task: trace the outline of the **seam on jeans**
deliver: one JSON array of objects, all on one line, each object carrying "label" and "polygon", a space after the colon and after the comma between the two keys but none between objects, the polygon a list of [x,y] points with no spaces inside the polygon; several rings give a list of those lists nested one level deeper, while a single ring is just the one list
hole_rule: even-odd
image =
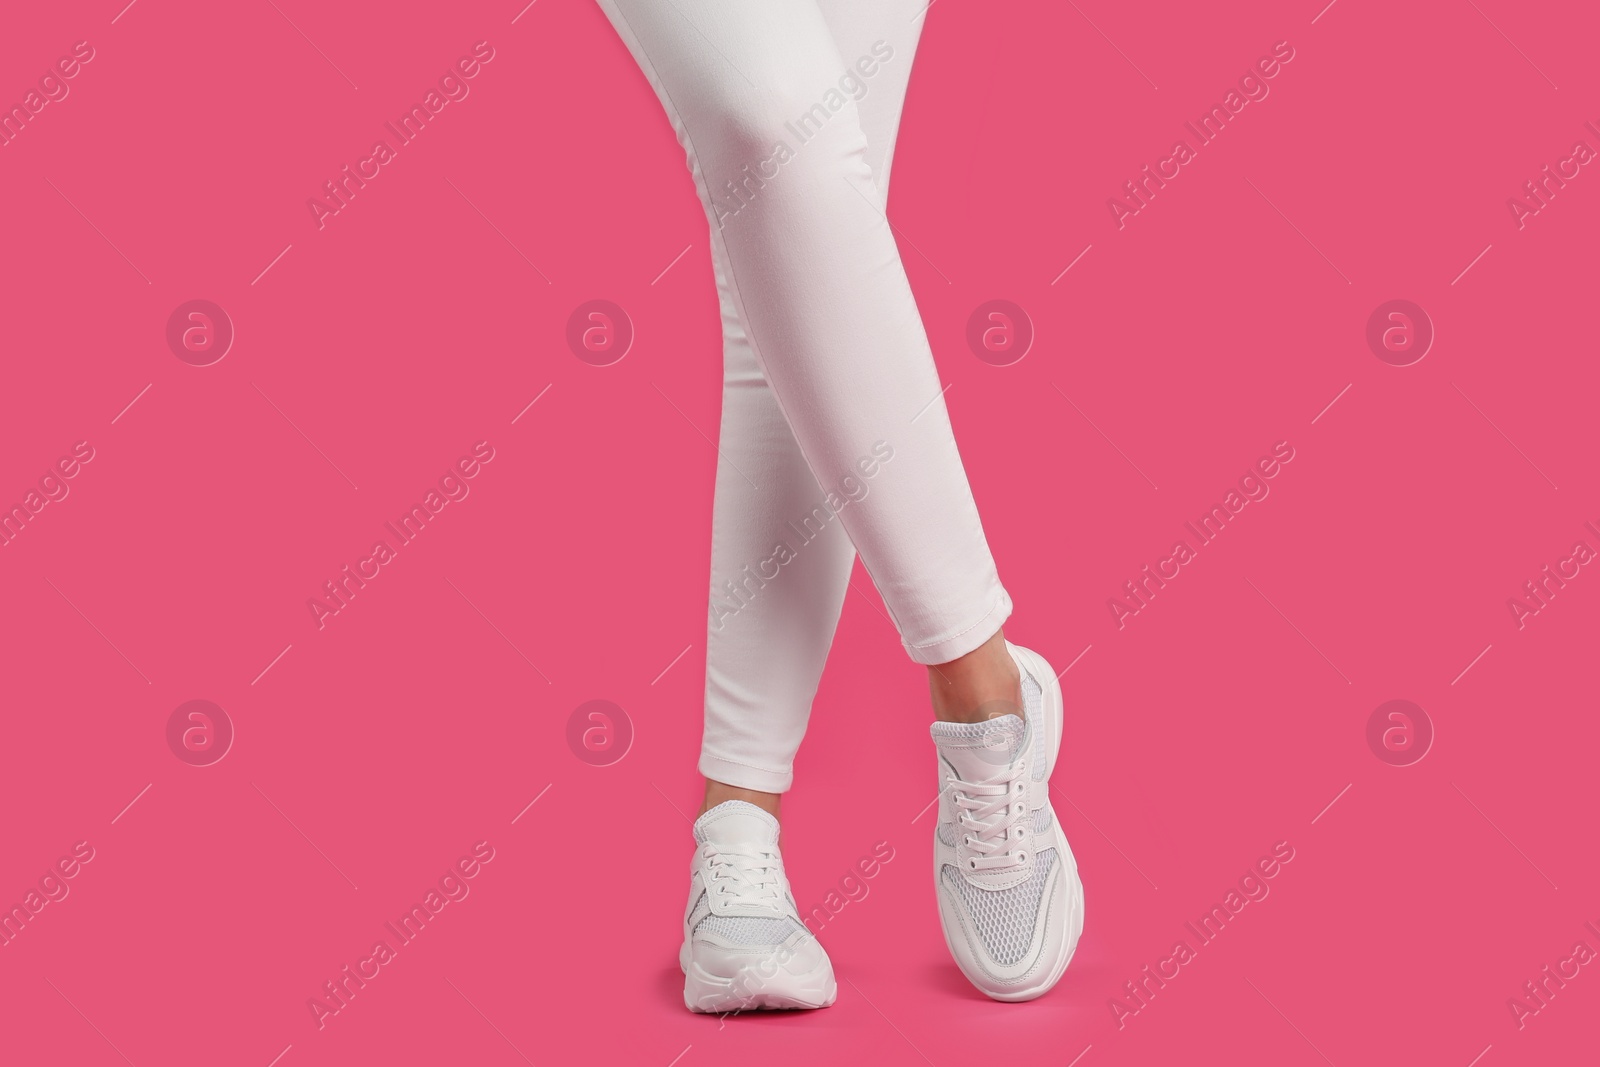
[{"label": "seam on jeans", "polygon": [[905,647],[912,650],[930,648],[951,642],[967,634],[981,626],[998,611],[1009,597],[1007,593],[1002,589],[1001,596],[986,613],[974,623],[959,631],[938,639],[921,644],[909,644]]}]

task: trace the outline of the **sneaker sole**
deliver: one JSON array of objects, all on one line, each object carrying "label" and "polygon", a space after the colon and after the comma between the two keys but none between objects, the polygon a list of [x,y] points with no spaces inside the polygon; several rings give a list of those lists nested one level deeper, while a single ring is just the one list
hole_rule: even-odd
[{"label": "sneaker sole", "polygon": [[1060,980],[1075,954],[1083,926],[1084,914],[1084,896],[1081,881],[1077,873],[1075,859],[1057,822],[1054,827],[1058,855],[1069,865],[1070,883],[1068,887],[1067,943],[1069,947],[1049,973],[1036,982],[1002,993],[979,989],[992,999],[1004,1002],[1020,1002],[1035,999],[1045,994]]},{"label": "sneaker sole", "polygon": [[[691,1012],[717,1014],[753,1010],[811,1010],[831,1006],[836,1000],[837,987],[831,964],[825,957],[813,970],[798,975],[781,968],[773,975],[762,975],[759,962],[744,966],[731,976],[714,975],[704,970],[690,958],[690,947],[686,942],[680,950],[680,967],[685,974],[684,1003]],[[756,993],[740,992],[756,988]]]}]

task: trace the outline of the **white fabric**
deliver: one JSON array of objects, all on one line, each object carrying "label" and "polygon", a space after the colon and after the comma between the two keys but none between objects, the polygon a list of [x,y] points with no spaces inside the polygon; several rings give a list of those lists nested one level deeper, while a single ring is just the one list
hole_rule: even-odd
[{"label": "white fabric", "polygon": [[964,859],[971,871],[1003,870],[1020,866],[1026,855],[1022,825],[1028,813],[1028,794],[1022,779],[1028,774],[1031,761],[1019,758],[1024,750],[1037,751],[1033,738],[1039,734],[1016,715],[1006,715],[982,722],[967,724],[934,722],[929,729],[948,768],[945,790],[955,822],[947,841],[953,845],[958,835]]},{"label": "white fabric", "polygon": [[956,867],[946,864],[940,869],[945,884],[962,898],[972,922],[989,953],[996,963],[1009,966],[1021,960],[1032,944],[1037,914],[1043,900],[1043,891],[1056,857],[1055,849],[1045,849],[1040,852],[1027,880],[1003,890],[982,889],[962,879]]},{"label": "white fabric", "polygon": [[790,937],[803,929],[798,922],[789,918],[764,918],[744,916],[723,916],[709,915],[693,929],[696,934],[714,934],[736,945],[748,947],[775,947],[783,945]]},{"label": "white fabric", "polygon": [[711,616],[707,644],[706,727],[700,769],[713,780],[764,791],[785,791],[845,594],[855,551],[859,551],[914,661],[937,664],[957,658],[992,637],[1010,613],[962,466],[924,329],[885,212],[890,159],[925,3],[917,0],[598,0],[666,107],[707,211],[723,320],[725,381],[713,531]]},{"label": "white fabric", "polygon": [[[1024,704],[1024,714],[1032,721],[1043,722],[1043,694],[1041,684],[1024,670],[1021,674],[1021,686]],[[1049,764],[1045,749],[1047,742],[1044,729],[1035,730],[1033,737],[1034,750],[1032,758],[1032,779],[1040,782],[1046,777]]]},{"label": "white fabric", "polygon": [[837,990],[830,959],[800,920],[778,850],[779,826],[771,814],[743,801],[727,801],[702,814],[693,827],[697,848],[691,864],[690,891],[679,961],[685,975],[684,1002],[692,1011],[719,1012],[764,1008],[819,1008],[833,1003]]},{"label": "white fabric", "polygon": [[744,801],[727,801],[701,815],[692,828],[699,848],[691,881],[693,899],[686,922],[688,938],[710,933],[733,945],[776,948],[804,929],[790,895],[778,846],[779,824],[769,813]]}]

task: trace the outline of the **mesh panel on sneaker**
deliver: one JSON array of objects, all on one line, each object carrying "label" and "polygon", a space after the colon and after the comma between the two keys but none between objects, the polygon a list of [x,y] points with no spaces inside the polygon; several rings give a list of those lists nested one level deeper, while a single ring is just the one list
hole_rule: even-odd
[{"label": "mesh panel on sneaker", "polygon": [[973,723],[957,723],[937,721],[929,725],[932,739],[943,749],[1007,746],[1006,761],[1016,758],[1016,750],[1023,738],[1026,724],[1022,718],[1014,715],[1003,715],[995,718]]},{"label": "mesh panel on sneaker", "polygon": [[1039,834],[1049,830],[1053,820],[1051,808],[1047,805],[1032,813],[1032,833]]},{"label": "mesh panel on sneaker", "polygon": [[968,916],[993,960],[1004,967],[1019,962],[1030,946],[1046,880],[1056,861],[1056,850],[1052,848],[1035,853],[1033,873],[1023,883],[1004,890],[989,890],[976,887],[967,881],[950,865],[943,866],[942,875],[945,884],[961,898]]},{"label": "mesh panel on sneaker", "polygon": [[725,916],[709,915],[694,928],[694,932],[706,932],[718,935],[736,944],[744,946],[774,946],[782,944],[794,933],[801,928],[799,923],[788,917]]},{"label": "mesh panel on sneaker", "polygon": [[955,848],[954,824],[945,822],[940,822],[937,827],[937,832],[940,842],[947,847]]}]

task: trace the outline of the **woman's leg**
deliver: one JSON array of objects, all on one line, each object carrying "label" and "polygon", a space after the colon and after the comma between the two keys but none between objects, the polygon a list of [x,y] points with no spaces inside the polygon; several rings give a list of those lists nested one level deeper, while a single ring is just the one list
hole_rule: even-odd
[{"label": "woman's leg", "polygon": [[[744,544],[753,554],[718,574],[711,633],[725,632],[810,564],[829,578],[807,615],[827,619],[822,635],[809,623],[803,678],[785,670],[787,651],[753,635],[745,662],[774,666],[794,695],[783,715],[763,719],[768,707],[745,706],[734,719],[771,726],[752,739],[765,761],[731,749],[708,776],[748,788],[781,789],[837,612],[847,551],[823,543],[842,523],[881,592],[913,660],[943,664],[976,650],[996,634],[1011,606],[993,565],[949,425],[927,341],[871,171],[854,86],[891,72],[896,58],[842,56],[816,0],[793,0],[756,6],[729,0],[603,0],[603,5],[659,94],[680,135],[712,224],[713,240],[735,316],[817,483],[787,497],[800,511],[765,515],[755,527],[787,529],[775,544]],[[713,675],[709,703],[749,699]],[[736,428],[758,438],[767,420],[733,414]],[[708,723],[708,751],[725,751],[716,720]],[[735,477],[762,485],[755,473],[722,472],[718,492]]]},{"label": "woman's leg", "polygon": [[[732,297],[720,245],[712,249],[724,330],[724,384],[719,461],[713,519],[710,616],[708,621],[705,742],[699,767],[707,782],[702,812],[729,799],[746,800],[778,815],[779,796],[792,782],[792,767],[835,630],[856,552],[838,521],[831,521],[802,546],[791,523],[808,517],[828,496],[807,464],[752,350]],[[866,157],[880,208],[886,203],[892,154],[922,21],[918,16],[923,0],[821,0],[820,6],[845,66],[839,73],[856,105],[867,142]],[[781,543],[795,550],[790,562],[762,567]]]}]

